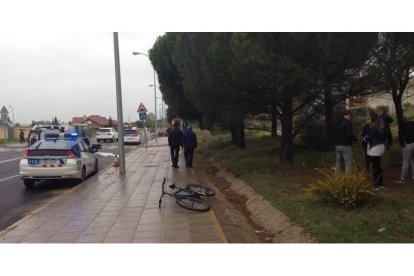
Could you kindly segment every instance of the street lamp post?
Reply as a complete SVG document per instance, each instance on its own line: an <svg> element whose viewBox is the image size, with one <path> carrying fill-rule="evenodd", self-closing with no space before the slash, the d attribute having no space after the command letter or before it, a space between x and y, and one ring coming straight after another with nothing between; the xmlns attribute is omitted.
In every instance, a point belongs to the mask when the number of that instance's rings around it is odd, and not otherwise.
<svg viewBox="0 0 414 276"><path fill-rule="evenodd" d="M156 92L156 73L154 68L154 100L155 124L155 138L156 142L158 142L157 138L158 134L157 125L157 113ZM147 57L149 60L149 56L146 54L138 52L132 52L133 55L143 55Z"/></svg>
<svg viewBox="0 0 414 276"><path fill-rule="evenodd" d="M160 104L158 105L161 106L161 114L160 118L161 116L162 129L165 129L164 114L164 101L161 96L161 100L162 99ZM157 84L156 86L158 87L159 91L161 91L159 86ZM149 85L150 87L154 87L154 85ZM159 98L157 97L156 97L157 99Z"/></svg>

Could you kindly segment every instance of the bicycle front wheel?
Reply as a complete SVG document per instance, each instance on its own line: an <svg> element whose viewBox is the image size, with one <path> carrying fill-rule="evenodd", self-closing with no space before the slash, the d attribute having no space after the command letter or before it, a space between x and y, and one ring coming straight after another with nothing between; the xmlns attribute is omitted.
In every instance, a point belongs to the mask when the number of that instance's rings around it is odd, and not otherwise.
<svg viewBox="0 0 414 276"><path fill-rule="evenodd" d="M197 193L203 196L207 196L208 197L213 196L215 195L215 191L207 187L196 184L188 184L186 187L186 189L191 191L195 193Z"/></svg>
<svg viewBox="0 0 414 276"><path fill-rule="evenodd" d="M210 205L206 202L200 199L192 197L188 197L182 196L184 197L178 197L176 202L177 202L178 205L186 209L192 210L194 211L205 212L210 210Z"/></svg>

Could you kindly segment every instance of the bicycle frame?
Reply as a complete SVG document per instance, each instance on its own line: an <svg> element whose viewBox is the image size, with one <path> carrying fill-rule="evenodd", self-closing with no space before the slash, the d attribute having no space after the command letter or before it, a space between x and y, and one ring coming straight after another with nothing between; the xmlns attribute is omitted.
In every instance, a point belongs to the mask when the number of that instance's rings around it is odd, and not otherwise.
<svg viewBox="0 0 414 276"><path fill-rule="evenodd" d="M196 211L200 211L202 212L207 211L211 208L210 207L208 203L200 199L200 195L202 195L202 194L192 191L180 188L175 186L175 182L169 186L172 190L173 189L177 188L179 190L177 192L171 193L167 191L165 191L165 186L166 178L164 178L162 185L162 194L159 200L159 208L161 208L162 199L165 194L166 194L172 197L176 198L176 203L180 206L184 208Z"/></svg>

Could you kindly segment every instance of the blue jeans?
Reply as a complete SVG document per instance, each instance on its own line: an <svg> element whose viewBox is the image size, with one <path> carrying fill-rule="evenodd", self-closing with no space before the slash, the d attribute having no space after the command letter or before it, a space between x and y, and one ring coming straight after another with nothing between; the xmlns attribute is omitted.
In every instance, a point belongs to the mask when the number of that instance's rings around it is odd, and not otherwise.
<svg viewBox="0 0 414 276"><path fill-rule="evenodd" d="M339 170L341 170L345 172L345 174L350 174L351 172L352 161L353 155L352 146L336 146L336 167L335 174L338 174Z"/></svg>
<svg viewBox="0 0 414 276"><path fill-rule="evenodd" d="M402 166L401 179L406 179L408 172L409 167L411 164L412 172L412 178L414 178L414 143L409 143L411 144L407 144L403 149L403 162Z"/></svg>

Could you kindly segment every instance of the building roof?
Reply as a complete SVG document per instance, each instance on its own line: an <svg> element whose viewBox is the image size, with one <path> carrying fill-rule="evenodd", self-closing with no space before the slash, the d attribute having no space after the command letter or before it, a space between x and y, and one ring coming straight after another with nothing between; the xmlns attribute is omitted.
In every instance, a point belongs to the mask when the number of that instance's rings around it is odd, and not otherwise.
<svg viewBox="0 0 414 276"><path fill-rule="evenodd" d="M109 120L105 117L103 117L99 115L89 115L91 116L86 116L86 122L87 120L91 121L96 124L100 126L106 126L109 124ZM73 117L72 120L72 124L79 124L86 123L84 118L85 118L84 116L80 117ZM116 125L117 123L117 121L116 120L112 120L113 124Z"/></svg>

